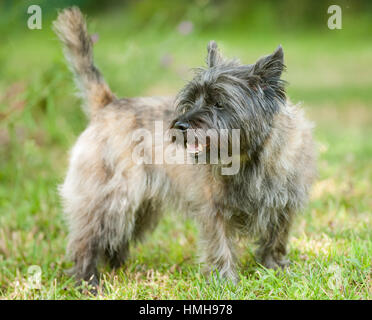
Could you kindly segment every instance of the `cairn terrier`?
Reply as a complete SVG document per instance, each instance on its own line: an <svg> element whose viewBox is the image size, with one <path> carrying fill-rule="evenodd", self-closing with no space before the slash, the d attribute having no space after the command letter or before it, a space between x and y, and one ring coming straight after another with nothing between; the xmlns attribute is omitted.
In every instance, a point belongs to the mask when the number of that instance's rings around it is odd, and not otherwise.
<svg viewBox="0 0 372 320"><path fill-rule="evenodd" d="M267 268L285 267L288 263L286 259L288 235L295 213L301 210L306 203L310 187L315 177L315 159L311 124L305 119L302 111L287 100L284 81L280 79L284 68L282 47L278 47L275 52L260 59L256 63L245 65L236 60L225 59L219 51L215 42L211 41L207 48L207 67L198 69L194 78L173 98L116 98L93 63L93 45L80 10L75 7L63 10L54 23L54 29L64 46L66 56L84 100L84 108L89 118L89 124L72 149L67 175L60 191L69 228L68 254L74 262L72 273L79 280L85 280L97 286L99 278L97 263L101 258L115 268L120 267L128 257L130 243L142 238L145 232L155 227L164 209L171 208L191 214L200 225L200 257L207 273L214 272L224 279L237 281L236 266L237 262L234 246L237 238L258 239L257 261ZM164 139L162 149L185 150L185 158L194 160L189 163L139 162L134 160L133 154L140 144L150 159L155 149L153 144L133 139L133 131L144 130L156 135L153 124L161 120L165 127L181 133L181 139ZM212 139L208 134L203 143L199 134L190 139L189 131L214 129L219 140L225 135L227 143L225 147L239 168L231 174L223 174L222 170L228 166L221 161L222 146L218 146L217 161L212 161ZM238 144L234 144L233 130L239 130ZM207 163L200 163L201 155L206 155Z"/></svg>

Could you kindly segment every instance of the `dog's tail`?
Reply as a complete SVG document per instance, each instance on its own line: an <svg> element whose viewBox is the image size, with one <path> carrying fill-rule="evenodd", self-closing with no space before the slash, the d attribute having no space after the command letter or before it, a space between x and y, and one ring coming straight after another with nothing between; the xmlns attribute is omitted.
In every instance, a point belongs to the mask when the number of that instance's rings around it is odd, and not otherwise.
<svg viewBox="0 0 372 320"><path fill-rule="evenodd" d="M69 63L72 70L75 75L77 85L84 99L86 112L91 118L101 108L107 105L116 98L106 83L98 69L94 66L93 59L93 43L87 31L85 20L79 8L73 7L64 10L59 13L58 17L53 24L53 28L64 46L64 50L65 56Z"/></svg>

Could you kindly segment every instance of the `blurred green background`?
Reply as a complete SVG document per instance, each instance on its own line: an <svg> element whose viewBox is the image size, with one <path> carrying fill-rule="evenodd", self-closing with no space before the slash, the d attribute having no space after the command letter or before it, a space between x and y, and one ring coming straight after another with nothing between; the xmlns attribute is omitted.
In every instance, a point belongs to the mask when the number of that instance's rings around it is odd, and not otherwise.
<svg viewBox="0 0 372 320"><path fill-rule="evenodd" d="M242 260L241 285L233 290L217 288L206 285L200 277L195 263L197 230L191 221L180 222L171 215L165 218L149 242L136 247L125 271L105 273L107 289L104 297L117 298L292 298L371 298L372 291L371 276L372 247L371 243L372 129L372 1L215 1L205 0L183 1L160 0L120 1L3 1L0 6L0 297L7 299L32 298L71 298L82 297L62 271L70 263L64 260L66 230L57 193L57 185L62 182L67 165L68 150L86 124L71 76L63 58L60 44L51 29L51 23L56 17L58 10L74 4L79 6L88 18L89 32L98 34L98 41L95 45L95 60L114 92L119 96L165 95L176 93L192 76L191 68L204 65L207 42L212 39L217 41L223 53L229 57L239 57L244 63L252 63L261 56L270 53L281 43L284 49L287 71L284 77L289 83L288 93L293 103L301 102L308 116L317 125L314 133L319 148L319 178L313 189L310 205L298 220L291 241L292 271L288 274L273 274L257 266L250 250L241 245ZM27 287L27 267L38 264L42 269L43 289L34 291ZM30 30L27 26L27 7L37 3L42 9L42 30ZM333 3L342 8L342 30L329 30L327 9ZM342 283L335 288L328 284L333 275L328 268L334 264L341 269Z"/></svg>

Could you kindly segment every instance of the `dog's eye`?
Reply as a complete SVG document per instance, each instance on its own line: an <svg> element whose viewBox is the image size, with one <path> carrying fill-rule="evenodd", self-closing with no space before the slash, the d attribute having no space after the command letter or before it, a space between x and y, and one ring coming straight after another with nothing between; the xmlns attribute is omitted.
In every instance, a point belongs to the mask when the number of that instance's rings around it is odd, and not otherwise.
<svg viewBox="0 0 372 320"><path fill-rule="evenodd" d="M217 109L223 109L223 106L218 103L215 103L214 107Z"/></svg>

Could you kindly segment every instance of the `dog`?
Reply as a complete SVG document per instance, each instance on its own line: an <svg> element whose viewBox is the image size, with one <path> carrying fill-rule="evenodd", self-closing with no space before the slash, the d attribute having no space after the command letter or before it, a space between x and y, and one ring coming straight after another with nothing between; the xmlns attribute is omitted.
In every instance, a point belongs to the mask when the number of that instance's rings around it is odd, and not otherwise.
<svg viewBox="0 0 372 320"><path fill-rule="evenodd" d="M316 176L316 158L311 123L306 120L302 109L294 105L287 99L285 90L286 82L280 79L284 70L283 51L281 45L271 54L259 59L256 63L247 65L223 57L214 41L209 42L207 49L207 66L197 70L195 77L174 97L116 98L93 63L93 45L83 16L78 8L74 7L60 12L53 28L63 44L65 55L73 72L84 101L84 108L89 118L89 124L72 149L67 174L60 191L69 231L67 252L74 263L71 273L79 280L86 280L94 286L99 284L98 262L104 260L114 268L121 267L128 257L130 243L141 240L146 232L155 227L165 209L171 208L191 215L200 225L200 259L207 274L217 274L220 278L235 282L238 280L235 244L238 238L257 239L256 257L258 262L268 268L285 268L289 262L286 258L288 237L293 218L307 203L309 190ZM154 122L162 122L166 128L182 134L162 142L162 147L186 151L183 158L192 163L149 163L134 161L133 154L139 146L151 157L154 151L154 145L133 138L133 133L143 129L155 135ZM189 131L215 129L219 138L226 137L228 153L233 151L236 139L234 159L238 161L238 169L232 174L222 174L223 169L227 169L217 152L217 159L212 159L210 136L200 144L201 136L190 138ZM232 136L232 130L239 130L239 135ZM202 154L207 159L204 164L200 160Z"/></svg>

